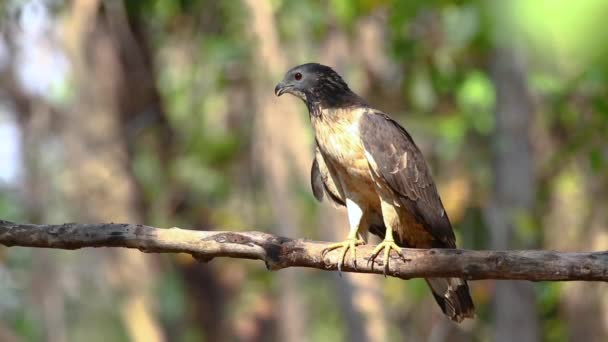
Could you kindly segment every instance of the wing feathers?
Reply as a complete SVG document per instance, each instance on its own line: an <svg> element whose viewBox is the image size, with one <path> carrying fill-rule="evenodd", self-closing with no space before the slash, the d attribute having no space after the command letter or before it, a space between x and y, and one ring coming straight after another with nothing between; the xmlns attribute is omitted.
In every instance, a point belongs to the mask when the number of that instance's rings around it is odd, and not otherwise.
<svg viewBox="0 0 608 342"><path fill-rule="evenodd" d="M330 174L326 164L318 148L317 147L311 170L311 185L313 193L316 199L321 202L323 199L325 192L328 196L336 205L345 206L345 202L341 195L341 191L337 186Z"/></svg>
<svg viewBox="0 0 608 342"><path fill-rule="evenodd" d="M377 111L370 111L362 116L359 125L361 137L369 164L373 171L384 180L395 194L399 196L400 201L433 236L439 243L437 247L455 247L455 237L428 168L422 154L413 141L410 135L396 122L385 114Z"/></svg>
<svg viewBox="0 0 608 342"><path fill-rule="evenodd" d="M320 202L323 200L324 194L324 186L320 170L319 169L319 165L317 159L315 158L312 165L311 170L311 186L314 197Z"/></svg>

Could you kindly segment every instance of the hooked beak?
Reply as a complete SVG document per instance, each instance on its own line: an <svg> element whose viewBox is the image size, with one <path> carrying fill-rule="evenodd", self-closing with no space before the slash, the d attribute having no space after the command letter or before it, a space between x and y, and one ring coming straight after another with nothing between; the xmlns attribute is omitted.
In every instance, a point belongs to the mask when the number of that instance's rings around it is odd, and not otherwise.
<svg viewBox="0 0 608 342"><path fill-rule="evenodd" d="M291 89L291 86L286 85L282 82L281 82L277 84L274 91L276 96L280 96L284 93Z"/></svg>

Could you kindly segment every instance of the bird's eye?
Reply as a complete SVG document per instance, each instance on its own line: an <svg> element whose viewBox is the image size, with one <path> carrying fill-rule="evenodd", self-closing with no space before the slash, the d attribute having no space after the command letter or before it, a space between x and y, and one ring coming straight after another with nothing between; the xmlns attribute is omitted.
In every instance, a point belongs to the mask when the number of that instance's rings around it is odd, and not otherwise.
<svg viewBox="0 0 608 342"><path fill-rule="evenodd" d="M298 72L298 74L297 72L294 76L295 80L299 80L298 81L302 79L302 74Z"/></svg>

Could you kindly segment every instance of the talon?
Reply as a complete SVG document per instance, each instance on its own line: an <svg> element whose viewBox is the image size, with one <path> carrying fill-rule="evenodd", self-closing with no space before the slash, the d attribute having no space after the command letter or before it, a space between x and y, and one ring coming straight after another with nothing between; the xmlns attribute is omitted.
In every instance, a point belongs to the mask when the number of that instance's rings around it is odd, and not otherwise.
<svg viewBox="0 0 608 342"><path fill-rule="evenodd" d="M362 240L348 239L342 242L332 244L325 248L322 253L322 257L325 258L326 254L331 251L339 248L343 248L343 249L338 260L337 268L341 276L342 267L344 263L345 257L350 248L353 260L353 264L356 269L356 246L366 243Z"/></svg>
<svg viewBox="0 0 608 342"><path fill-rule="evenodd" d="M384 250L383 267L383 275L386 277L389 267L390 253L391 249L395 251L404 261L405 259L401 251L401 247L397 245L391 240L385 240L379 244L374 250L368 260L368 266L371 261L373 269L373 263L381 251Z"/></svg>

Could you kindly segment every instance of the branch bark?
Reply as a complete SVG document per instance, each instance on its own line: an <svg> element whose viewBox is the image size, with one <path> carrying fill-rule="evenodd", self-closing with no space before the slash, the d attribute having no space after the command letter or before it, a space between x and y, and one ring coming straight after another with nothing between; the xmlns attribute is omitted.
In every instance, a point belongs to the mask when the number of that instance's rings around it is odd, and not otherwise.
<svg viewBox="0 0 608 342"><path fill-rule="evenodd" d="M329 271L337 270L339 251L332 251L322 258L322 251L330 243L300 239L293 239L260 232L199 231L174 228L167 229L135 224L119 224L115 223L85 224L70 223L55 225L21 224L0 220L0 244L10 247L15 246L74 250L86 247L120 247L137 249L147 253L187 253L202 261L208 261L216 257L226 257L263 260L270 271L291 267L306 267ZM404 279L423 277L461 277L471 280L487 279L545 281L608 281L608 251L584 253L570 253L536 250L506 251L479 251L452 249L403 249L404 261L393 254L388 275ZM383 270L381 258L372 262L368 260L374 246L358 246L355 268L349 252L342 270L346 272L371 273L382 274Z"/></svg>

